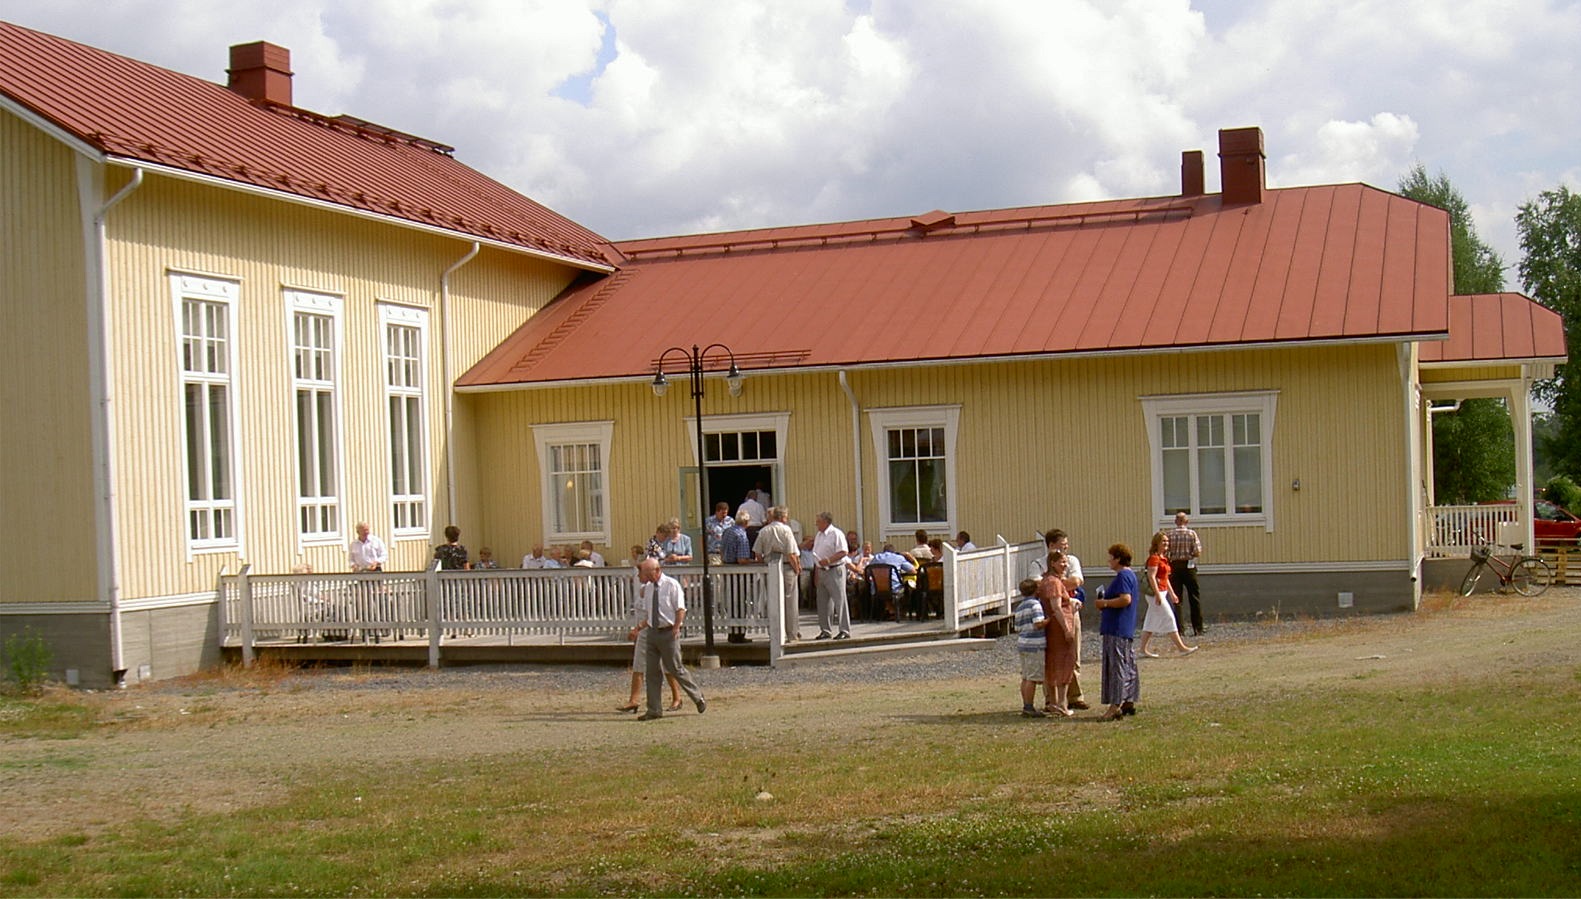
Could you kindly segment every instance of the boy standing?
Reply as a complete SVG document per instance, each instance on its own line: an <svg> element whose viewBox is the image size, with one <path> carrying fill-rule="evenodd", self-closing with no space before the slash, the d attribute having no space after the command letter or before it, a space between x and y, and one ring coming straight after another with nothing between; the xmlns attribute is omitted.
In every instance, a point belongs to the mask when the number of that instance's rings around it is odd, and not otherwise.
<svg viewBox="0 0 1581 899"><path fill-rule="evenodd" d="M1036 596L1037 582L1029 577L1018 584L1022 600L1015 610L1014 619L1018 632L1017 649L1021 667L1020 691L1023 702L1022 716L1030 718L1047 717L1047 713L1035 707L1034 702L1038 685L1044 682L1047 619L1041 602Z"/></svg>

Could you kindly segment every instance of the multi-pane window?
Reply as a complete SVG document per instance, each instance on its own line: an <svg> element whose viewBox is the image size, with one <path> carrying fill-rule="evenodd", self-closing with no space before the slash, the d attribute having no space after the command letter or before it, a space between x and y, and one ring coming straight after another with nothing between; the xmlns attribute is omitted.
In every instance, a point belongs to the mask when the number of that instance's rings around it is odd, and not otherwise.
<svg viewBox="0 0 1581 899"><path fill-rule="evenodd" d="M545 540L555 542L587 539L605 543L610 541L610 498L607 491L609 456L613 422L594 422L536 425L533 429L539 464Z"/></svg>
<svg viewBox="0 0 1581 899"><path fill-rule="evenodd" d="M874 445L878 456L879 494L882 498L882 526L887 534L908 533L919 527L934 531L950 531L955 517L955 443L958 426L959 406L869 410Z"/></svg>
<svg viewBox="0 0 1581 899"><path fill-rule="evenodd" d="M601 447L596 443L571 443L549 445L548 490L553 499L554 516L549 528L556 533L588 533L604 531L603 511L604 475Z"/></svg>
<svg viewBox="0 0 1581 899"><path fill-rule="evenodd" d="M426 534L427 485L423 406L424 394L423 362L426 312L404 307L382 306L386 394L388 409L392 516L395 535Z"/></svg>
<svg viewBox="0 0 1581 899"><path fill-rule="evenodd" d="M1160 520L1182 511L1198 516L1267 519L1270 478L1268 437L1273 416L1274 394L1267 393L1218 397L1160 398L1143 399L1154 426L1157 510Z"/></svg>
<svg viewBox="0 0 1581 899"><path fill-rule="evenodd" d="M904 427L887 429L887 455L889 471L889 500L892 522L899 524L941 523L948 522L945 429L941 427Z"/></svg>
<svg viewBox="0 0 1581 899"><path fill-rule="evenodd" d="M773 461L778 459L778 435L776 430L746 430L709 433L704 434L704 452L708 463Z"/></svg>
<svg viewBox="0 0 1581 899"><path fill-rule="evenodd" d="M234 396L232 306L236 296L235 283L172 275L171 280L178 319L179 360L183 400L184 462L186 473L186 525L188 545L195 549L233 548L239 544L238 536L232 424Z"/></svg>
<svg viewBox="0 0 1581 899"><path fill-rule="evenodd" d="M339 443L336 408L339 371L337 331L339 308L338 298L288 291L291 307L292 368L296 431L297 493L298 527L300 535L307 540L336 539L340 535Z"/></svg>

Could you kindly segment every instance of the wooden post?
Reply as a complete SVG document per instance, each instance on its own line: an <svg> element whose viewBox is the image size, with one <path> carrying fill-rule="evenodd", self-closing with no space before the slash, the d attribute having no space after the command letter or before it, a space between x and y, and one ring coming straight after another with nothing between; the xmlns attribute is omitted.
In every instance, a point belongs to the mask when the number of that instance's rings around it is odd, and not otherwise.
<svg viewBox="0 0 1581 899"><path fill-rule="evenodd" d="M249 562L242 566L238 578L240 596L241 630L241 640L242 656L244 667L251 667L255 660L254 648L253 609L249 575L251 566Z"/></svg>
<svg viewBox="0 0 1581 899"><path fill-rule="evenodd" d="M783 570L785 563L782 557L773 568L767 569L770 581L767 591L768 606L767 613L769 632L769 667L777 667L784 651L783 647L785 632L783 616L784 604L784 585Z"/></svg>
<svg viewBox="0 0 1581 899"><path fill-rule="evenodd" d="M427 595L429 608L428 621L429 638L428 661L429 667L436 669L440 667L440 652L442 628L442 584L439 574L439 564L436 560L425 575L425 591Z"/></svg>

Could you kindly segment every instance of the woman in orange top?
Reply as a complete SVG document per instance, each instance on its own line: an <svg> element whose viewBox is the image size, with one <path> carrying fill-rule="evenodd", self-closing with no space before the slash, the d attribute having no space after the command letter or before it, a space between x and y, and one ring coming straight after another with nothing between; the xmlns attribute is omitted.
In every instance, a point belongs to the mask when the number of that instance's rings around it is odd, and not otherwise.
<svg viewBox="0 0 1581 899"><path fill-rule="evenodd" d="M1179 603L1179 597L1172 593L1170 586L1170 565L1163 555L1168 538L1167 532L1160 531L1151 539L1143 592L1147 603L1146 615L1142 627L1140 650L1142 657L1159 658L1158 654L1149 650L1149 643L1153 636L1166 634L1171 637L1182 654L1188 654L1197 650L1198 646L1187 646L1179 632L1171 605ZM1146 583L1151 583L1153 591L1148 595Z"/></svg>
<svg viewBox="0 0 1581 899"><path fill-rule="evenodd" d="M1074 714L1067 702L1068 688L1073 678L1077 656L1077 608L1062 578L1068 569L1064 552L1055 551L1048 555L1046 573L1039 583L1037 595L1042 602L1048 623L1046 627L1045 674L1045 692L1049 713L1068 717Z"/></svg>

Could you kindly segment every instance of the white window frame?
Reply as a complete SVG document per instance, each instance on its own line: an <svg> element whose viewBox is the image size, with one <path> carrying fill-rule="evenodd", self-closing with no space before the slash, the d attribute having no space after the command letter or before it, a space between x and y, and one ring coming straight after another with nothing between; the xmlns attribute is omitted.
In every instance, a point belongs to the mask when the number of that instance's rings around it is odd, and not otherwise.
<svg viewBox="0 0 1581 899"><path fill-rule="evenodd" d="M287 363L291 378L291 401L294 441L292 485L298 546L345 544L346 533L344 499L345 486L344 453L345 446L341 395L343 347L343 299L338 296L289 288L284 290L287 336ZM299 354L314 349L298 344L297 323L301 316L316 316L329 320L329 377L305 377L299 366ZM316 425L309 431L303 430L300 403L303 392L318 398L327 395L329 402L329 435L324 435ZM303 472L304 441L311 442L315 462L325 455L319 448L326 439L331 440L326 471ZM316 475L316 489L322 489L325 474L330 480L331 492L303 496L304 476ZM327 528L310 529L306 519L311 514L321 520L328 516Z"/></svg>
<svg viewBox="0 0 1581 899"><path fill-rule="evenodd" d="M1192 524L1198 527L1229 526L1260 526L1270 533L1274 530L1273 490L1274 478L1273 441L1278 390L1244 392L1146 396L1140 397L1150 448L1151 480L1151 498L1155 527L1173 526L1173 514L1165 514L1162 425L1163 418L1192 417L1190 459ZM1243 513L1233 512L1233 439L1226 437L1226 489L1232 493L1226 498L1231 510L1221 514L1199 514L1196 510L1200 505L1198 467L1194 418L1201 416L1228 416L1249 413L1259 415L1262 511ZM1231 432L1230 423L1226 422L1226 435Z"/></svg>
<svg viewBox="0 0 1581 899"><path fill-rule="evenodd" d="M429 539L432 473L430 465L431 449L427 428L428 404L426 387L429 338L428 331L429 315L427 310L395 304L380 303L379 341L382 365L380 378L384 388L385 454L389 501L385 509L393 539ZM408 463L408 488L413 477L421 477L420 490L397 493L392 401L398 398L407 406L415 398L417 413L415 426L409 416L406 420L408 434L407 447L411 446L410 431L414 429L423 455L415 464ZM417 341L415 366L416 384L392 384L392 365L397 361L390 353L391 327L415 328ZM397 510L404 506L409 519L418 523L398 526L402 516Z"/></svg>
<svg viewBox="0 0 1581 899"><path fill-rule="evenodd" d="M960 405L950 405L879 408L867 410L873 443L877 484L877 495L882 534L887 537L899 534L909 534L918 529L924 529L932 533L955 534L959 508L957 500L958 480L958 440ZM892 428L944 428L945 435L946 519L934 521L895 522L891 503L890 460L887 453L888 442L887 435Z"/></svg>
<svg viewBox="0 0 1581 899"><path fill-rule="evenodd" d="M240 551L243 545L242 472L240 445L237 439L238 403L238 344L236 308L239 296L240 282L219 278L170 271L168 278L171 294L175 335L177 394L181 409L183 520L181 531L186 534L187 558L203 553ZM230 497L224 499L194 498L191 493L194 460L188 451L191 441L186 410L186 392L194 384L204 388L223 387L226 392L226 438L225 455L229 468ZM224 311L225 333L223 352L225 367L224 372L189 370L184 360L187 341L185 312L188 300L220 306ZM194 537L193 530L194 515L208 516L208 533L212 535L216 521L229 517L230 534L222 537ZM204 443L208 459L214 456L211 426L204 429Z"/></svg>
<svg viewBox="0 0 1581 899"><path fill-rule="evenodd" d="M602 545L611 545L611 465L610 452L614 424L613 420L532 425L539 469L544 542L567 543L589 540ZM558 496L550 467L553 447L584 444L598 445L601 487L597 498L602 527L596 530L576 531L561 531L556 526Z"/></svg>
<svg viewBox="0 0 1581 899"><path fill-rule="evenodd" d="M703 432L705 437L734 433L774 431L776 438L776 455L769 457L731 461L708 462L710 468L737 466L767 466L773 473L769 491L773 503L783 505L783 475L790 412L770 412L712 416L703 416ZM695 439L687 439L694 470L700 465ZM687 434L695 434L696 416L685 416L683 420ZM731 498L716 497L715 500ZM733 499L732 504L740 500Z"/></svg>

